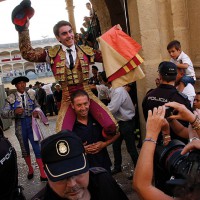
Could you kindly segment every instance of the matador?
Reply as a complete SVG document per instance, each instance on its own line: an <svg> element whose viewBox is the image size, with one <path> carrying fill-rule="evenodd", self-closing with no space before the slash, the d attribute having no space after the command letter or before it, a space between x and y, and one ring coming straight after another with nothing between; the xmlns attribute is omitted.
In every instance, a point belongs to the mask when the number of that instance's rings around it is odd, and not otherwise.
<svg viewBox="0 0 200 200"><path fill-rule="evenodd" d="M103 128L103 132L107 135L113 135L116 133L117 123L112 115L108 110L106 106L92 93L88 85L89 73L89 64L96 62L102 62L101 52L95 50L88 46L80 46L76 45L74 39L74 35L71 24L66 21L60 21L53 27L54 34L56 38L60 44L47 49L41 48L32 48L30 40L28 26L29 28L29 19L34 15L34 9L30 5L30 1L25 0L13 10L12 15L12 19L17 31L19 32L19 46L22 57L27 60L31 62L48 62L50 66L56 80L61 85L63 93L62 94L62 98L61 107L58 115L56 127L56 132L59 132L61 130L72 130L76 117L76 116L71 106L70 94L79 89L84 90L89 94L90 100L90 114L100 123Z"/></svg>

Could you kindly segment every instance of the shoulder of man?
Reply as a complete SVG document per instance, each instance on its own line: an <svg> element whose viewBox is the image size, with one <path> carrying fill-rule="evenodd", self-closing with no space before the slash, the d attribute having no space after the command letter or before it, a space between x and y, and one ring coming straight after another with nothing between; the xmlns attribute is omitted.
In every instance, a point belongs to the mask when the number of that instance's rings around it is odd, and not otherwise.
<svg viewBox="0 0 200 200"><path fill-rule="evenodd" d="M125 194L119 186L114 179L104 168L98 167L93 167L95 168L90 168L90 175L89 190L92 194L93 198L98 199L103 199L108 200L106 199L124 200L128 200L127 196Z"/></svg>
<svg viewBox="0 0 200 200"><path fill-rule="evenodd" d="M94 56L94 49L93 48L86 45L78 45L77 47L81 49L83 52L84 53L88 56Z"/></svg>
<svg viewBox="0 0 200 200"><path fill-rule="evenodd" d="M15 94L13 93L9 95L6 100L7 100L8 103L13 104L15 102L16 98Z"/></svg>
<svg viewBox="0 0 200 200"><path fill-rule="evenodd" d="M50 57L54 58L58 53L61 47L61 45L56 45L54 46L49 48L48 51L49 57Z"/></svg>

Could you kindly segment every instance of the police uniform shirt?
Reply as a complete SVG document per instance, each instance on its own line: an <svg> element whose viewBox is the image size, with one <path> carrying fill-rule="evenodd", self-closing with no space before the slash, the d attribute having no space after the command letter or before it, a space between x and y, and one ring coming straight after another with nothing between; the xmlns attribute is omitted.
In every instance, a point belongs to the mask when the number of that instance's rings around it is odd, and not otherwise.
<svg viewBox="0 0 200 200"><path fill-rule="evenodd" d="M90 200L112 200L110 199L117 200L128 200L127 196L125 194L119 186L111 175L107 173L104 169L100 168L92 168L91 170L90 168L89 178L89 182L88 189L90 193L91 197ZM59 197L50 187L48 183L44 192L44 195L39 196L39 195L32 199L33 200L59 200L63 200L63 198Z"/></svg>
<svg viewBox="0 0 200 200"><path fill-rule="evenodd" d="M142 104L143 112L145 119L146 120L147 120L148 114L148 110L153 110L154 107L156 107L164 105L165 103L174 101L185 105L189 110L192 110L190 104L189 100L188 100L187 96L179 92L174 86L166 84L161 84L159 87L151 91L145 96ZM183 141L184 142L186 142L187 141L182 139L184 138L181 138L175 135L171 129L171 135L172 139L176 139L175 138ZM180 123L184 125L186 127L188 127L188 122L186 122L180 121Z"/></svg>

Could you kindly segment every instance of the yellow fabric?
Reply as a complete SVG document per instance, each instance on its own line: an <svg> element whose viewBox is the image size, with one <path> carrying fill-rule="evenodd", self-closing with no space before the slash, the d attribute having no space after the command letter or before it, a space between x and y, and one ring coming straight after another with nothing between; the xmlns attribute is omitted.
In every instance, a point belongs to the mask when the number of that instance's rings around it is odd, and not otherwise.
<svg viewBox="0 0 200 200"><path fill-rule="evenodd" d="M121 77L116 79L112 81L112 87L115 88L126 85L126 84L131 83L137 80L141 79L145 77L145 75L139 65L138 67L137 67L133 70L132 70L128 73L126 75L122 76Z"/></svg>
<svg viewBox="0 0 200 200"><path fill-rule="evenodd" d="M111 76L113 74L117 71L129 61L127 60L122 56L113 48L106 43L103 39L99 38L98 39L100 43L100 46L102 54L104 66L104 68L106 72L107 77Z"/></svg>

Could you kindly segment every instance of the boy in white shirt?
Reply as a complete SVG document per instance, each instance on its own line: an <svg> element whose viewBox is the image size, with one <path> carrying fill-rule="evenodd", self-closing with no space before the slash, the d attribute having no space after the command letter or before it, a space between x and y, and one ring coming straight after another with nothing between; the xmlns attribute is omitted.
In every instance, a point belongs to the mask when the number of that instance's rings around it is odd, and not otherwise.
<svg viewBox="0 0 200 200"><path fill-rule="evenodd" d="M184 53L181 49L181 45L179 41L175 40L173 40L167 45L167 49L171 57L170 62L172 62L177 65L177 67L181 69L185 69L185 75L181 78L181 82L180 82L178 90L180 91L184 91L183 90L188 83L194 84L196 79L195 73L192 61L191 60L188 55Z"/></svg>

